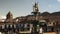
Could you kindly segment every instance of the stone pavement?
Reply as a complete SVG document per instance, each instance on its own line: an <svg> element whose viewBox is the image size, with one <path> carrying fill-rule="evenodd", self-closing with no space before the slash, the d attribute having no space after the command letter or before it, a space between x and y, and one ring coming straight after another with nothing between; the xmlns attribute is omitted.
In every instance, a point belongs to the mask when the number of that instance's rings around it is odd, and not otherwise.
<svg viewBox="0 0 60 34"><path fill-rule="evenodd" d="M54 32L48 32L46 33L42 33L45 34L57 34Z"/></svg>

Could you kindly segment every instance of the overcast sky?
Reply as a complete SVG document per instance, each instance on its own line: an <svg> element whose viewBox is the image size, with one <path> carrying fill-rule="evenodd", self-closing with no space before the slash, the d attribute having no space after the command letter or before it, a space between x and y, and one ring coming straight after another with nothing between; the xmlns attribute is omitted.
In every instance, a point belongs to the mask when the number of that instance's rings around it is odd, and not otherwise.
<svg viewBox="0 0 60 34"><path fill-rule="evenodd" d="M51 13L54 12L60 11L60 0L0 0L0 16L2 17L6 16L6 15L10 10L11 12L12 13L14 17L21 16L25 16L29 14L31 14L31 13L33 10L33 4L36 2L38 2L39 10L39 12L43 12L47 11Z"/></svg>

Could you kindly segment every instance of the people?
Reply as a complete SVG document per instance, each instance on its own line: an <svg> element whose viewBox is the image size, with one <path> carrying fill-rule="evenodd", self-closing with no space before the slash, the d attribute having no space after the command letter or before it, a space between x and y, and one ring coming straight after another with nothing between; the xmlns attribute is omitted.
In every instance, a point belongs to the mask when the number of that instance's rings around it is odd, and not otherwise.
<svg viewBox="0 0 60 34"><path fill-rule="evenodd" d="M40 29L40 32L38 33L42 34L43 32L42 26Z"/></svg>

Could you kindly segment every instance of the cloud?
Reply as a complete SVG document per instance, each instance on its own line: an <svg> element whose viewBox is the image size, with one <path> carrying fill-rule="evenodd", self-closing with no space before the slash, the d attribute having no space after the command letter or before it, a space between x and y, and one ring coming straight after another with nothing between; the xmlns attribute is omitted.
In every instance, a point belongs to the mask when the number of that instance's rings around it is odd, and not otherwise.
<svg viewBox="0 0 60 34"><path fill-rule="evenodd" d="M59 2L60 2L60 0L56 0Z"/></svg>
<svg viewBox="0 0 60 34"><path fill-rule="evenodd" d="M6 16L0 16L0 19L6 19Z"/></svg>

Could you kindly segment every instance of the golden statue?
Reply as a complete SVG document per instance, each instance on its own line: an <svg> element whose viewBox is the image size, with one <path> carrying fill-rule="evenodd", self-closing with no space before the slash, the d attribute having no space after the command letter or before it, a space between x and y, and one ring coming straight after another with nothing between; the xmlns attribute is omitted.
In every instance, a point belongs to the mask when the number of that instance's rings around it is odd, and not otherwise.
<svg viewBox="0 0 60 34"><path fill-rule="evenodd" d="M33 11L38 12L39 11L38 8L38 3L34 3L36 4L33 6Z"/></svg>

